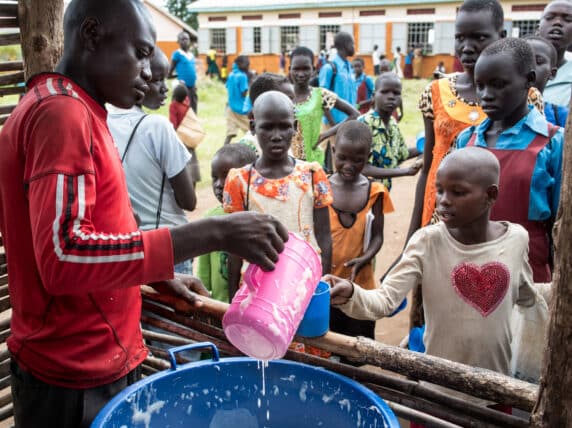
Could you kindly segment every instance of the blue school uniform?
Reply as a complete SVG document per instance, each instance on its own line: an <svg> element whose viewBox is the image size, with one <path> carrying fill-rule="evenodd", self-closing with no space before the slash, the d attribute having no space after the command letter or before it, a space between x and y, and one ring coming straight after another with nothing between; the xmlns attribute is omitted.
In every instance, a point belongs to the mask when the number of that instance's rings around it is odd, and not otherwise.
<svg viewBox="0 0 572 428"><path fill-rule="evenodd" d="M190 52L186 52L181 49L177 49L172 55L172 61L176 64L175 69L179 80L183 81L187 87L194 87L196 82L197 75L196 74L196 68L195 59L194 55Z"/></svg>
<svg viewBox="0 0 572 428"><path fill-rule="evenodd" d="M242 94L248 90L248 77L247 73L239 69L237 65L233 64L231 72L227 79L226 85L228 96L228 104L230 109L234 112L241 115L248 114L251 109L251 105L249 97Z"/></svg>
<svg viewBox="0 0 572 428"><path fill-rule="evenodd" d="M547 121L553 124L561 127L565 126L568 114L568 107L566 107L547 102L544 102L544 110L545 116Z"/></svg>
<svg viewBox="0 0 572 428"><path fill-rule="evenodd" d="M353 68L350 62L336 54L332 62L336 69L336 75L332 86L333 67L329 64L325 64L320 70L319 75L319 86L327 89L335 93L340 98L347 102L352 106L356 104L357 94L357 89L354 82L353 73ZM341 122L347 118L346 114L336 109L332 109L331 114L336 124ZM328 123L324 117L324 123Z"/></svg>
<svg viewBox="0 0 572 428"><path fill-rule="evenodd" d="M472 145L489 149L498 158L501 165L499 196L491 212L491 220L506 220L518 223L526 228L530 236L530 263L533 269L535 282L550 282L550 271L548 267L548 239L546 222L555 218L558 209L561 183L564 139L563 130L548 123L542 114L533 107L529 105L529 113L513 126L500 134L494 148L489 148L486 143L485 133L492 123L487 117L480 125L470 127L458 135L457 142L458 148Z"/></svg>

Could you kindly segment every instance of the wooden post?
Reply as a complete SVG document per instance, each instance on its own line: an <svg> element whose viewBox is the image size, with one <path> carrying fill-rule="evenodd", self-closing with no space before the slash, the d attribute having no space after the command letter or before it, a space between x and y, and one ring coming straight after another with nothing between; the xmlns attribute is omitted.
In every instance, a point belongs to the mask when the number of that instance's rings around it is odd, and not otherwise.
<svg viewBox="0 0 572 428"><path fill-rule="evenodd" d="M572 234L572 119L569 115L566 125L562 182L560 201L560 207L554 232L555 240L555 270L553 279L554 295L550 308L551 316L549 325L548 340L545 354L538 399L531 418L531 425L535 427L572 427L572 365L569 358L572 352L572 295Z"/></svg>
<svg viewBox="0 0 572 428"><path fill-rule="evenodd" d="M62 54L63 48L63 0L19 0L18 5L18 14L20 26L20 33L25 75L26 79L40 72L53 71Z"/></svg>

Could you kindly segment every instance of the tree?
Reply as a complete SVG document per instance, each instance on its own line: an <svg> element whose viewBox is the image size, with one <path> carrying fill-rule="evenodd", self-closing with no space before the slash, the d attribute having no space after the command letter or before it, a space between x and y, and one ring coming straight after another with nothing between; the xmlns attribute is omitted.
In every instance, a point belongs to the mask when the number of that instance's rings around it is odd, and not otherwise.
<svg viewBox="0 0 572 428"><path fill-rule="evenodd" d="M198 23L197 14L189 11L188 8L195 0L166 0L166 6L169 12L196 30L198 29Z"/></svg>
<svg viewBox="0 0 572 428"><path fill-rule="evenodd" d="M555 238L555 271L553 279L554 294L550 307L551 316L548 335L548 341L545 353L543 370L539 390L539 398L532 415L531 424L534 428L545 427L572 427L572 365L569 357L572 352L572 342L570 338L572 334L572 242L570 238L572 231L572 117L569 116L566 124L562 184L560 198L560 206L554 234Z"/></svg>
<svg viewBox="0 0 572 428"><path fill-rule="evenodd" d="M26 80L33 75L43 71L53 71L62 54L63 46L63 0L19 0L18 5L19 22L25 75Z"/></svg>

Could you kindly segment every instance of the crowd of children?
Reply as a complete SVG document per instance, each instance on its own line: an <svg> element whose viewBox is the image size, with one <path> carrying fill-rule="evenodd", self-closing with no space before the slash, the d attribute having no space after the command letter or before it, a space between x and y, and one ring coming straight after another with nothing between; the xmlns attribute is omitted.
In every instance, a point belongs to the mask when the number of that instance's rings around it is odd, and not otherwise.
<svg viewBox="0 0 572 428"><path fill-rule="evenodd" d="M365 74L364 61L354 56L354 42L350 33L339 33L334 39L337 53L331 62L322 63L318 88L309 84L314 74L314 52L302 46L294 48L282 67L288 75L263 73L251 80L248 56L238 55L226 82L228 101L225 112L227 126L226 139L211 161L212 188L219 204L207 212L202 224L212 226L208 231L187 224L183 209L192 210L197 202L193 187L199 179L196 152L187 150L178 139L176 132L189 108L196 110L194 58L189 52L188 34L182 33L170 67L167 58L153 46L154 34L143 11L133 5L130 19L146 29L146 59L131 60L140 69L136 87L149 86L146 95L136 97L119 88L102 88L103 95L82 80L69 57L64 56L60 70L92 90L85 94L77 87L90 116L82 117L83 107L74 109L78 121L92 121L98 126L96 148L106 146L104 156L90 145L70 153L86 162L73 176L59 163L34 163L39 173L26 178L31 185L27 196L38 208L44 204L43 193L53 195L62 216L72 214L78 218L30 220L25 236L50 236L54 227L78 223L72 231L62 231L65 242L54 251L46 241L40 251L60 259L37 267L38 272L60 269L58 263L68 256L78 260L84 257L78 248L67 248L68 233L79 233L89 249L109 247L107 240L114 236L97 234L84 217L93 216L95 226L112 225L133 232L107 257L130 261L133 265L124 280L130 284L158 281L172 273L172 267L189 274L193 269L214 298L229 302L241 283L242 259L272 267L288 231L301 235L321 255L322 273L331 286L331 330L374 338L375 321L399 309L407 293L421 285L425 318L424 348L426 353L510 375L511 327L513 305L532 306L541 298L533 283L548 283L552 278L552 229L559 205L564 140L562 127L569 112L571 63L563 60L566 47L572 44L572 5L564 0L553 0L541 15L539 34L524 39L506 38L503 10L498 0L464 0L455 19L455 52L463 72L442 76L428 84L417 103L424 119L425 143L422 158L404 167L400 164L421 154L416 148L408 147L397 124L402 115L402 81L389 60L376 61L375 80ZM390 195L392 180L420 172L405 249L379 285L374 275L374 261L383 244L384 214L394 211ZM108 188L125 186L118 171L124 168L128 188L114 203L120 216L109 224L108 215L74 201L74 190L95 192L96 182L108 176L93 173L112 162L102 105L107 101L131 110L112 110L107 123L121 158L114 163L113 183L103 183L107 187L97 195L114 199ZM170 108L170 123L156 115L146 115L141 107L157 109L166 99L165 78L175 70L184 82L174 88ZM38 101L27 96L12 122L7 122L1 138L19 141L19 111L33 109ZM0 217L8 252L19 253L5 216ZM37 100L48 98L43 108L57 108L56 99L41 83ZM138 255L136 246L151 241L168 249ZM419 52L405 61L405 73L418 76ZM0 182L0 202L13 193L5 172ZM219 216L231 218L221 237L213 234ZM135 262L155 254L162 268L154 275L149 262ZM43 366L32 355L20 355L23 373L29 364ZM129 374L127 364L105 380L116 380ZM256 249L246 242L247 230L260 230L254 242ZM199 249L195 237L221 241ZM195 266L179 263L208 251ZM23 294L14 294L15 308L25 305ZM71 13L82 14L81 2L72 2ZM195 302L179 282L170 285ZM141 221L139 232L130 212L132 206ZM140 307L140 295L128 298L135 309ZM213 51L209 74L218 75ZM39 291L44 285L36 276L29 280ZM244 211L271 215L280 223L263 215L230 214ZM100 283L91 279L85 290L96 290ZM19 158L3 166L4 172L13 169ZM73 99L62 92L60 99L73 104ZM131 347L142 347L139 333ZM162 227L184 225L171 230L172 238ZM39 370L37 375L50 382L53 379ZM195 282L192 287L200 293L207 293ZM232 143L240 130L246 135ZM82 129L81 142L90 130Z"/></svg>
<svg viewBox="0 0 572 428"><path fill-rule="evenodd" d="M510 322L513 305L533 306L541 298L533 284L551 282L552 258L551 231L558 207L562 165L563 127L568 113L566 106L541 99L543 91L567 63L561 64L561 33L572 43L572 33L565 18L572 18L572 6L559 0L548 5L539 32L553 38L536 35L522 39L506 38L502 6L497 0L467 0L460 6L455 25L455 50L464 71L448 75L441 72L420 95L419 108L424 118L425 136L423 158L402 168L399 164L421 154L405 143L395 116L401 105L402 83L397 73L381 69L375 81L365 73L363 60L353 60L354 107L363 109L361 116L326 84L321 87L310 86L315 56L308 47L296 47L290 54L289 81L260 75L262 88L252 99L250 132L257 140L258 159L229 172L222 197L224 212L251 210L275 215L288 229L304 236L322 255L324 277L332 284L331 331L374 338L375 320L397 310L410 290L422 286L425 318L424 347L427 353L509 374L511 337ZM416 174L421 169L406 247L379 286L374 275L373 261L383 245L383 215L394 210L389 194L393 178ZM240 260L230 256L229 296L240 286ZM327 165L320 142L333 136L333 170L327 179L323 169ZM348 116L327 130L319 124L334 108ZM352 45L345 39L337 66L345 67ZM557 38L551 26L561 27Z"/></svg>

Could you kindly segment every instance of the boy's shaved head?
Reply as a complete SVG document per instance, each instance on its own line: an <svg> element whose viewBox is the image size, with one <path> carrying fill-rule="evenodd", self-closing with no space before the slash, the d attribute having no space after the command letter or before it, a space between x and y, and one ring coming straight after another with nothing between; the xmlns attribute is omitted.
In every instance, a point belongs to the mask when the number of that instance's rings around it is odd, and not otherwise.
<svg viewBox="0 0 572 428"><path fill-rule="evenodd" d="M275 91L269 91L260 95L255 102L252 111L254 119L263 111L267 109L275 109L278 105L280 108L284 108L291 112L292 116L294 116L294 104L286 95L281 92Z"/></svg>
<svg viewBox="0 0 572 428"><path fill-rule="evenodd" d="M336 133L336 141L338 142L347 141L356 146L367 148L368 152L371 150L372 142L372 137L370 128L365 124L357 120L346 120L341 124Z"/></svg>
<svg viewBox="0 0 572 428"><path fill-rule="evenodd" d="M286 76L268 72L264 72L255 78L250 86L249 91L249 96L252 103L255 103L259 96L264 93L270 91L280 91L281 86L290 82Z"/></svg>
<svg viewBox="0 0 572 428"><path fill-rule="evenodd" d="M87 18L97 18L101 23L109 24L108 29L112 26L117 25L117 28L123 28L125 24L125 13L128 11L145 14L151 23L151 16L141 0L72 0L66 9L64 17L64 38L68 43L74 32L78 30Z"/></svg>
<svg viewBox="0 0 572 428"><path fill-rule="evenodd" d="M485 188L499 184L500 166L498 159L489 151L483 148L477 147L466 147L454 151L443 159L438 169L441 172L452 167L457 171L463 171L464 177L469 181Z"/></svg>
<svg viewBox="0 0 572 428"><path fill-rule="evenodd" d="M531 71L535 69L535 59L533 50L525 40L511 37L497 40L485 48L479 57L484 57L504 53L508 53L512 58L518 72L524 76Z"/></svg>
<svg viewBox="0 0 572 428"><path fill-rule="evenodd" d="M492 19L496 29L501 30L503 29L504 21L504 12L500 3L498 0L465 0L461 5L458 12L471 12L490 11L493 19Z"/></svg>
<svg viewBox="0 0 572 428"><path fill-rule="evenodd" d="M375 88L378 89L382 82L388 80L397 82L401 84L401 80L397 74L393 72L383 72L375 81Z"/></svg>

